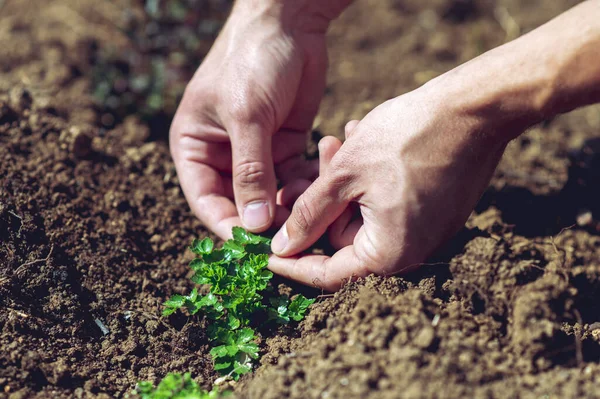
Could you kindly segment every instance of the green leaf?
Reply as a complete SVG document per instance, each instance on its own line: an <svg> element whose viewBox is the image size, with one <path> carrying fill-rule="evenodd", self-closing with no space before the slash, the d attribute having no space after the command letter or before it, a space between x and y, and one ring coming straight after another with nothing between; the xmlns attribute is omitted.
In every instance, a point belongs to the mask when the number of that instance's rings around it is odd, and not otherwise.
<svg viewBox="0 0 600 399"><path fill-rule="evenodd" d="M267 270L263 270L259 273L258 277L261 279L266 280L271 280L273 276L273 274L271 271Z"/></svg>
<svg viewBox="0 0 600 399"><path fill-rule="evenodd" d="M315 299L308 299L300 294L295 297L290 303L288 308L290 316L294 321L299 321L303 319L308 308L311 304L315 302Z"/></svg>
<svg viewBox="0 0 600 399"><path fill-rule="evenodd" d="M247 244L245 248L246 252L250 254L269 254L271 253L270 244L270 240L267 242L260 242L256 244Z"/></svg>
<svg viewBox="0 0 600 399"><path fill-rule="evenodd" d="M210 293L200 298L199 302L203 305L201 306L211 306L215 305L218 301L218 300L217 296L211 293Z"/></svg>
<svg viewBox="0 0 600 399"><path fill-rule="evenodd" d="M202 259L207 263L215 263L228 262L230 259L229 255L230 256L228 252L222 249L218 250L214 250L211 252L204 255L203 255Z"/></svg>
<svg viewBox="0 0 600 399"><path fill-rule="evenodd" d="M227 323L228 321L228 327L232 330L234 330L240 327L241 323L239 319L230 314L228 314L228 318Z"/></svg>
<svg viewBox="0 0 600 399"><path fill-rule="evenodd" d="M242 344L238 346L238 347L240 351L248 354L254 357L257 356L259 349L257 344L253 343L245 343L247 344Z"/></svg>
<svg viewBox="0 0 600 399"><path fill-rule="evenodd" d="M213 250L214 244L212 240L208 237L205 238L201 240L197 239L194 239L190 248L192 252L198 255L202 255L211 253Z"/></svg>
<svg viewBox="0 0 600 399"><path fill-rule="evenodd" d="M246 343L251 341L255 338L253 329L248 328L242 328L237 334L236 341L239 343Z"/></svg>
<svg viewBox="0 0 600 399"><path fill-rule="evenodd" d="M177 308L169 307L165 307L167 308L163 309L162 316L168 316L176 312L177 310Z"/></svg>
<svg viewBox="0 0 600 399"><path fill-rule="evenodd" d="M227 345L221 345L215 347L211 349L210 354L215 358L219 358L227 356L229 351L228 350L229 346Z"/></svg>
<svg viewBox="0 0 600 399"><path fill-rule="evenodd" d="M202 268L207 266L205 262L201 259L199 258L195 258L190 262L189 266L192 270L197 271L201 270Z"/></svg>
<svg viewBox="0 0 600 399"><path fill-rule="evenodd" d="M207 277L203 275L196 273L189 279L192 281L197 284L201 285L208 284L210 283L210 279Z"/></svg>
<svg viewBox="0 0 600 399"><path fill-rule="evenodd" d="M185 303L186 298L184 296L180 295L173 295L172 297L163 303L163 305L169 307L178 308L182 307Z"/></svg>
<svg viewBox="0 0 600 399"><path fill-rule="evenodd" d="M251 233L240 227L233 227L232 231L233 239L237 242L241 244L256 244L260 242L260 237Z"/></svg>
<svg viewBox="0 0 600 399"><path fill-rule="evenodd" d="M217 371L223 370L231 367L233 363L233 361L223 361L221 362L215 362L214 365L214 369Z"/></svg>
<svg viewBox="0 0 600 399"><path fill-rule="evenodd" d="M232 240L228 240L230 241L225 242L223 246L223 250L227 251L230 257L230 259L239 259L243 258L246 254L246 252L243 246L239 244Z"/></svg>
<svg viewBox="0 0 600 399"><path fill-rule="evenodd" d="M235 345L229 345L225 348L227 348L227 354L230 356L235 356L240 350L238 346L234 344Z"/></svg>
<svg viewBox="0 0 600 399"><path fill-rule="evenodd" d="M142 399L215 399L219 397L219 393L217 389L207 392L201 389L199 385L192 379L189 373L183 375L175 373L170 373L154 388L153 384L149 382L141 382L137 384L136 391L137 395ZM233 368L233 362L230 362L228 368Z"/></svg>
<svg viewBox="0 0 600 399"><path fill-rule="evenodd" d="M251 366L247 364L243 364L235 360L234 364L234 368L232 372L232 377L233 375L234 380L238 380L241 375L249 372L252 370Z"/></svg>

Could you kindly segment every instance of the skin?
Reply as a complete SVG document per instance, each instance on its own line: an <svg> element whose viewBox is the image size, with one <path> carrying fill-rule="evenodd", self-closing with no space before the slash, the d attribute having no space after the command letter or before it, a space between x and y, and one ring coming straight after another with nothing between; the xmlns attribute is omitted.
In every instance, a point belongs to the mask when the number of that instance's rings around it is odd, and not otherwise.
<svg viewBox="0 0 600 399"><path fill-rule="evenodd" d="M485 188L508 142L535 123L583 105L600 102L600 22L600 0L588 0L531 33L485 54L435 79L418 89L385 102L373 110L362 121L350 121L346 127L346 140L343 144L334 138L326 138L319 145L321 154L319 176L307 189L307 180L295 181L277 197L281 205L294 205L291 213L273 241L270 268L275 272L293 279L329 290L335 290L347 279L372 274L390 275L414 269L462 227ZM199 206L191 201L208 194L212 201L227 190L217 192L211 184L217 179L204 168L189 169L191 161L183 162L174 154L190 152L184 147L173 151L184 190L192 208L210 228L226 238L227 220L236 221L235 207L225 208L222 202ZM337 251L332 257L300 254L327 231ZM233 150L233 170L236 166L236 154L257 142L258 133L237 138L234 130L228 130ZM255 75L241 75L242 82L227 81L242 100L249 100L244 81ZM238 206L257 195L240 194L246 191L256 193L245 186L236 188L234 176L234 197ZM299 76L297 87L304 88L319 80L310 81L286 68L277 72L285 76ZM231 217L217 222L201 212L210 205L221 205L210 212ZM275 132L289 126L286 118L298 112L291 111L275 119L284 121ZM196 76L216 73L212 65ZM277 160L274 143L271 154ZM280 0L275 4L293 3ZM246 111L249 105L241 101Z"/></svg>
<svg viewBox="0 0 600 399"><path fill-rule="evenodd" d="M329 23L348 5L349 1L332 1L322 5L313 0L307 1L243 0L236 3L229 19L211 50L189 84L172 123L170 134L170 147L185 196L193 212L211 230L224 239L231 238L231 227L242 225L252 232L263 232L275 222L280 226L289 213L281 200L296 196L318 172L318 165L303 160L307 137L324 91L327 60L325 33ZM277 193L277 179L287 187L288 194Z"/></svg>

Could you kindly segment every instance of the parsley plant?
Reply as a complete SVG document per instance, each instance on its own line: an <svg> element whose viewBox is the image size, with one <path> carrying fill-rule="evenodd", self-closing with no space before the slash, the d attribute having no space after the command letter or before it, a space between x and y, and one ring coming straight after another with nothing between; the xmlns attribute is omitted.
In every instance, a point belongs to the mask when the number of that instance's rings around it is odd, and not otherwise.
<svg viewBox="0 0 600 399"><path fill-rule="evenodd" d="M200 295L195 287L189 295L175 295L165 302L163 315L168 316L181 309L185 309L192 315L200 313L209 319L208 336L213 347L210 353L214 360L214 368L221 374L238 380L240 376L252 370L253 360L259 357L259 349L251 322L259 312L265 314L268 320L281 324L302 320L308 308L315 300L298 295L291 299L286 296L275 296L268 282L274 276L267 268L270 249L270 240L250 233L239 227L233 227L233 239L226 241L220 249L215 249L213 241L209 238L194 240L190 248L197 257L190 262L190 267L195 273L190 279L200 285L208 285L210 292L206 295ZM263 296L263 292L269 292L270 299L266 300Z"/></svg>
<svg viewBox="0 0 600 399"><path fill-rule="evenodd" d="M156 388L149 382L140 382L137 387L136 394L142 399L215 399L219 398L219 392L215 389L209 392L204 391L200 387L191 377L190 372L183 375L175 373L170 373L162 380Z"/></svg>

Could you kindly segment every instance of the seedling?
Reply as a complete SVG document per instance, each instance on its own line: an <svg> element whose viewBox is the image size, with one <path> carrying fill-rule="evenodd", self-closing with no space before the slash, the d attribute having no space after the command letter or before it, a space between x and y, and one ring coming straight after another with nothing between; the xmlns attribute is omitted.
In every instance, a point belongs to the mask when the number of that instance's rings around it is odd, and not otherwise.
<svg viewBox="0 0 600 399"><path fill-rule="evenodd" d="M198 384L192 379L190 373L186 373L183 375L175 373L170 373L162 380L156 388L149 382L142 382L138 384L137 391L137 395L142 399L215 399L219 398L219 393L215 388L209 392L202 390Z"/></svg>
<svg viewBox="0 0 600 399"><path fill-rule="evenodd" d="M233 239L226 241L221 248L215 250L213 241L209 238L193 241L190 249L197 257L190 262L190 267L195 273L190 279L200 285L209 285L209 294L201 295L196 287L187 295L174 295L164 303L163 316L168 316L179 310L185 310L191 315L201 314L209 320L208 336L213 347L210 352L214 362L214 369L227 378L238 380L240 376L252 370L254 360L259 357L259 348L256 342L256 335L251 322L260 318L261 313L267 321L279 324L287 324L291 321L299 321L303 319L309 307L315 300L298 295L293 298L275 295L269 283L273 275L267 268L270 249L270 240L250 233L239 227L233 227ZM209 392L204 391L191 378L189 372L183 375L171 373L164 378L155 389L151 382L139 382L136 393L143 399L215 399L221 397L216 388ZM263 297L263 293L269 294L268 300Z"/></svg>
<svg viewBox="0 0 600 399"><path fill-rule="evenodd" d="M236 226L232 231L233 239L226 241L221 248L215 250L213 241L209 238L194 240L190 248L197 257L190 262L190 267L195 273L190 279L200 285L209 285L208 295L200 295L196 287L189 295L175 295L165 302L164 316L168 316L179 310L185 309L190 315L200 314L209 319L208 336L213 347L210 353L214 360L214 368L221 374L236 380L242 375L252 370L253 361L260 356L252 321L260 318L261 313L267 320L280 324L287 324L291 321L299 321L303 319L308 308L314 301L299 294L292 299L286 296L277 296L268 284L274 274L267 269L270 249L270 240L250 233ZM267 300L263 296L266 292L271 297Z"/></svg>

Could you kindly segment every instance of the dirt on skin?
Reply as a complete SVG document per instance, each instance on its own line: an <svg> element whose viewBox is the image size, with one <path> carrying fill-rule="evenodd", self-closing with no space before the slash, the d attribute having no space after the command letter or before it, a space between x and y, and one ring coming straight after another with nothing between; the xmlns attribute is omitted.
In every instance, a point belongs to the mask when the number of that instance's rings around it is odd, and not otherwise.
<svg viewBox="0 0 600 399"><path fill-rule="evenodd" d="M152 141L149 126L132 116L111 130L103 128L103 113L90 99L90 51L95 46L128 44L119 26L123 10L142 12L138 3L62 0L0 1L0 398L106 398L126 396L140 379L157 381L169 372L190 372L207 388L215 379L202 323L179 316L160 318L161 304L170 294L189 290L186 266L192 255L184 249L193 238L208 234L187 209L165 140ZM598 179L600 146L591 139L600 136L600 108L589 107L542 124L510 144L489 188L463 231L422 270L406 277L373 277L347 284L338 294L322 296L296 332L287 330L266 339L265 352L257 371L234 386L240 398L418 398L422 397L557 398L600 397L600 252ZM361 118L381 101L414 88L450 68L535 27L578 2L574 1L357 0L330 29L331 64L328 89L315 127L325 134L339 134L347 120Z"/></svg>

